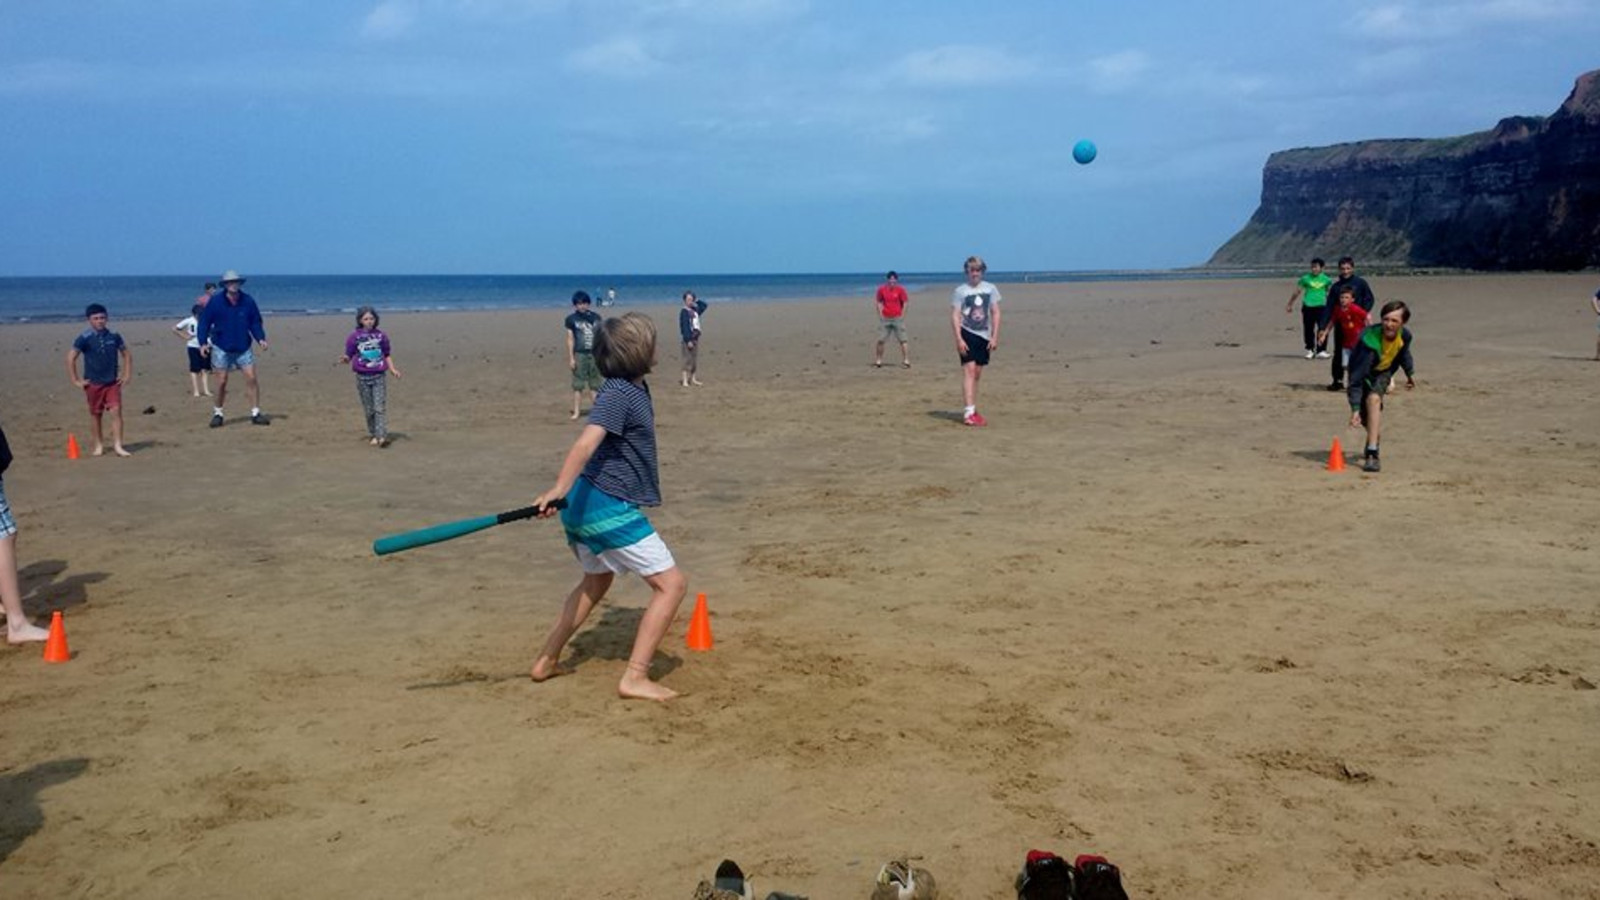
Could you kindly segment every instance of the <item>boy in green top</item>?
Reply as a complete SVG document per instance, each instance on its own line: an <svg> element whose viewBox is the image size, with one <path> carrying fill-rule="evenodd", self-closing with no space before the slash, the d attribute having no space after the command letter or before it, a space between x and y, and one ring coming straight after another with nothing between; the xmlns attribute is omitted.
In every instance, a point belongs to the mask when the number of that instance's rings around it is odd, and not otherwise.
<svg viewBox="0 0 1600 900"><path fill-rule="evenodd" d="M1325 339L1319 340L1319 332L1326 326L1330 311L1328 304L1328 290L1333 280L1324 273L1325 261L1315 257L1311 262L1310 272L1301 277L1286 307L1286 313L1292 313L1297 300L1302 302L1302 324L1306 358L1329 358Z"/></svg>

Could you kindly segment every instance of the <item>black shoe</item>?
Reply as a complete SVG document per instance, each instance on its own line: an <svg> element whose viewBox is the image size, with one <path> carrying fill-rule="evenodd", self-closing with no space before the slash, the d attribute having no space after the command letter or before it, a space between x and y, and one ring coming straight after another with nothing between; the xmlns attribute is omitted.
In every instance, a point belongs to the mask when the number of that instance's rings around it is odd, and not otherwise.
<svg viewBox="0 0 1600 900"><path fill-rule="evenodd" d="M270 420L262 413L256 413L251 416L250 422L254 425L267 426L271 424Z"/></svg>
<svg viewBox="0 0 1600 900"><path fill-rule="evenodd" d="M214 428L218 428L223 426L225 422L223 415L219 413L215 413L211 418L209 423L209 427Z"/></svg>
<svg viewBox="0 0 1600 900"><path fill-rule="evenodd" d="M1326 390L1330 392L1342 392L1346 390L1344 385L1338 382L1333 382L1327 386Z"/></svg>
<svg viewBox="0 0 1600 900"><path fill-rule="evenodd" d="M1120 870L1102 857L1090 855L1080 855L1075 862L1075 896L1081 900L1128 900L1128 896L1120 880Z"/></svg>
<svg viewBox="0 0 1600 900"><path fill-rule="evenodd" d="M1370 473L1378 473L1381 469L1379 458L1377 454L1369 453L1364 460L1363 465L1363 471Z"/></svg>

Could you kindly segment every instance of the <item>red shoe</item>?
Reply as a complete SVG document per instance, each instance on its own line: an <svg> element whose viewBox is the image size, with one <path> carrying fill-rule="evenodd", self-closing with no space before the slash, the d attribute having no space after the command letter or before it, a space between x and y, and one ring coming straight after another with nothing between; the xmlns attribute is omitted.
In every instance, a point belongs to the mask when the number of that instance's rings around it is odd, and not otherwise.
<svg viewBox="0 0 1600 900"><path fill-rule="evenodd" d="M986 420L979 414L975 412L968 416L964 417L963 424L969 426L982 427L988 424Z"/></svg>

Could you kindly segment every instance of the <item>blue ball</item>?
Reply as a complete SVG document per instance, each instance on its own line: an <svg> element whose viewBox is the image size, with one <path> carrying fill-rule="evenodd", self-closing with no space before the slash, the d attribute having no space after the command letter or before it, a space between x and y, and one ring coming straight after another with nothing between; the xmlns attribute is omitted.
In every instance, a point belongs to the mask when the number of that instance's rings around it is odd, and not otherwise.
<svg viewBox="0 0 1600 900"><path fill-rule="evenodd" d="M1080 140L1073 146L1072 155L1076 162L1082 165L1086 165L1092 162L1097 156L1097 150L1096 146L1092 141L1086 140Z"/></svg>

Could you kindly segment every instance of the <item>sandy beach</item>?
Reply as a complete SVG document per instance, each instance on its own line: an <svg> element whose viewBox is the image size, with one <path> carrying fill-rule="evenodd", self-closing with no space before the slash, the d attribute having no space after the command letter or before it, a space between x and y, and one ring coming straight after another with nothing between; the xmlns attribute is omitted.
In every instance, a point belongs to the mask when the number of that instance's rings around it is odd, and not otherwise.
<svg viewBox="0 0 1600 900"><path fill-rule="evenodd" d="M208 403L189 397L183 346L165 321L117 321L136 361L125 399L131 459L65 459L68 433L85 442L87 415L61 361L78 324L0 326L0 417L18 458L7 474L27 610L42 623L62 609L75 659L46 666L37 647L0 647L0 898L267 897L684 898L727 856L752 873L758 897L779 889L821 900L868 896L880 863L907 854L935 873L949 898L1003 899L1028 848L1107 855L1135 898L1600 898L1600 551L1600 446L1592 275L1370 277L1379 299L1411 303L1419 388L1389 403L1382 475L1363 475L1344 396L1327 392L1328 361L1302 359L1288 281L1242 280L1005 286L1003 336L980 390L989 428L963 428L946 288L914 293L907 315L913 368L870 366L876 321L867 299L714 306L706 313L699 388L679 388L673 306L645 307L667 336L653 380L665 504L651 518L714 613L715 650L685 651L686 603L653 671L684 696L667 705L619 701L614 693L648 589L628 578L571 646L576 674L536 686L526 672L577 570L554 522L524 522L388 558L371 554L376 536L520 506L549 485L574 436L559 311L384 316L404 378L389 385L391 448L369 447L349 368L338 366L346 318L272 318L260 369L270 428L251 427L238 380L225 428L207 429ZM1343 474L1323 469L1335 436L1352 462Z"/></svg>

